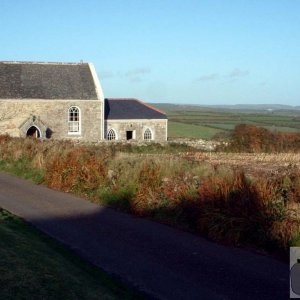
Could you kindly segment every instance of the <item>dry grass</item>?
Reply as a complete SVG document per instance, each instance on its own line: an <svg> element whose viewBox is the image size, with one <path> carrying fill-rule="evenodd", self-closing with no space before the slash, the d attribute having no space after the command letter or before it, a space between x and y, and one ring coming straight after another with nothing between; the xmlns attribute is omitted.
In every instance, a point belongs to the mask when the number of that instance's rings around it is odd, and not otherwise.
<svg viewBox="0 0 300 300"><path fill-rule="evenodd" d="M278 172L283 171L291 166L295 166L300 168L300 153L280 153L276 154L258 153L221 153L223 152L209 153L197 152L195 153L186 153L182 156L187 159L202 162L206 161L213 165L218 166L224 165L234 167L242 168L245 172L250 174L259 172L266 173Z"/></svg>
<svg viewBox="0 0 300 300"><path fill-rule="evenodd" d="M300 245L300 222L299 218L300 184L299 154L244 154L210 153L146 154L138 154L118 152L106 146L76 145L69 142L47 141L43 142L27 139L16 139L0 136L0 164L1 168L32 179L38 173L38 178L52 188L75 193L88 198L93 201L108 205L140 216L144 216L181 227L206 236L210 239L238 245L251 244L262 248L287 250L290 245Z"/></svg>

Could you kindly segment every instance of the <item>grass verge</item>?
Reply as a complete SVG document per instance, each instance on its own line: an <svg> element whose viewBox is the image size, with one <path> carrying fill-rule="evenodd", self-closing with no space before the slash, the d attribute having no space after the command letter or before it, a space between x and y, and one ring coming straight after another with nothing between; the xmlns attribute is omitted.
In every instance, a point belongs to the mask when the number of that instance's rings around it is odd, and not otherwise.
<svg viewBox="0 0 300 300"><path fill-rule="evenodd" d="M145 153L146 147L142 149L143 152L132 153L133 148L127 149L129 153L122 149L118 149L103 145L74 144L66 141L41 141L0 136L0 169L48 186L54 189L75 194L95 202L137 215L173 225L206 237L212 240L235 245L252 245L270 252L282 251L287 255L289 246L295 246L299 244L300 221L299 217L300 201L300 171L297 165L290 165L268 173L262 177L259 171L248 174L241 168L233 167L224 160L221 164L202 160L203 153L195 160L185 152L180 154L165 154L163 149L150 146L151 154ZM153 154L152 150L159 150L161 154Z"/></svg>
<svg viewBox="0 0 300 300"><path fill-rule="evenodd" d="M43 234L21 219L0 208L0 299L113 299L142 299L142 297L134 292L123 286L99 269L89 264L82 260L58 242Z"/></svg>

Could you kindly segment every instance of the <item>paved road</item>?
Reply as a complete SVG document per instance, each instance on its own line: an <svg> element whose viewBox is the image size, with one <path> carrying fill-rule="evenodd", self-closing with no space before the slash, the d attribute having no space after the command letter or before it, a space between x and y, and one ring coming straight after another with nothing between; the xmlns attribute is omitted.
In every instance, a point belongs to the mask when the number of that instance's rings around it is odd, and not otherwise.
<svg viewBox="0 0 300 300"><path fill-rule="evenodd" d="M51 190L42 186L37 186L29 182L0 172L0 206L25 219L44 232L66 244L82 257L149 295L154 298L164 299L288 299L289 285L289 276L288 265L270 258L250 253L239 249L213 244L199 237L166 226L101 207L71 195Z"/></svg>

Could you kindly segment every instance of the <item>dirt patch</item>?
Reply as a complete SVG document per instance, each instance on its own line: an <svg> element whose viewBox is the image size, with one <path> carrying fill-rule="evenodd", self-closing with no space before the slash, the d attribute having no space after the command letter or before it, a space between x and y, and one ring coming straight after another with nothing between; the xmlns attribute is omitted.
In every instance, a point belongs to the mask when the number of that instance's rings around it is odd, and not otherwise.
<svg viewBox="0 0 300 300"><path fill-rule="evenodd" d="M189 160L198 161L205 161L210 163L216 166L225 165L244 169L245 173L276 173L283 172L293 166L300 168L300 154L289 153L271 154L237 153L209 153L197 152L195 153L190 153L182 154L182 157Z"/></svg>

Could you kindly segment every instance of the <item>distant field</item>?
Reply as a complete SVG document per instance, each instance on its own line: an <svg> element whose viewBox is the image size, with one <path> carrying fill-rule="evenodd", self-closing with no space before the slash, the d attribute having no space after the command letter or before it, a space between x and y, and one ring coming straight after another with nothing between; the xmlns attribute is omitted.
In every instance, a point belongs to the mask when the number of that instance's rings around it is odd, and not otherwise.
<svg viewBox="0 0 300 300"><path fill-rule="evenodd" d="M180 105L167 105L165 104L161 106L156 104L157 107L163 109L166 113L169 119L168 136L172 138L184 137L208 139L213 139L216 134L229 133L238 124L251 124L259 127L263 127L271 130L285 132L300 132L300 111L287 110L277 111L270 111L264 110L256 111L244 110L212 108L198 106Z"/></svg>
<svg viewBox="0 0 300 300"><path fill-rule="evenodd" d="M168 136L171 137L175 138L182 137L187 137L201 139L212 139L217 133L222 132L224 131L219 129L218 129L200 125L196 125L185 123L184 123L169 121L168 126Z"/></svg>

